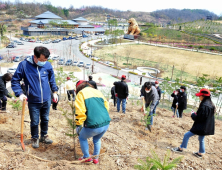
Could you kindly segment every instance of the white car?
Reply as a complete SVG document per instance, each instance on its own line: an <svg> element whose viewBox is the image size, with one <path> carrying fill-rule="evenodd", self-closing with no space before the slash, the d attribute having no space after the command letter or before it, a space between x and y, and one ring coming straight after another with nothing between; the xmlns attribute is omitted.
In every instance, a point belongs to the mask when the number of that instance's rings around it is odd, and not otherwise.
<svg viewBox="0 0 222 170"><path fill-rule="evenodd" d="M91 64L89 63L88 62L85 66L86 69L90 69Z"/></svg>
<svg viewBox="0 0 222 170"><path fill-rule="evenodd" d="M78 65L78 61L74 61L72 65L73 66L77 66Z"/></svg>
<svg viewBox="0 0 222 170"><path fill-rule="evenodd" d="M14 73L15 73L17 68L9 68L7 71L7 73L10 73L14 75Z"/></svg>
<svg viewBox="0 0 222 170"><path fill-rule="evenodd" d="M41 40L37 40L36 43L42 43L42 41Z"/></svg>
<svg viewBox="0 0 222 170"><path fill-rule="evenodd" d="M44 41L43 44L49 44L51 42L47 41Z"/></svg>
<svg viewBox="0 0 222 170"><path fill-rule="evenodd" d="M82 61L81 60L77 66L80 67L84 67L84 62Z"/></svg>

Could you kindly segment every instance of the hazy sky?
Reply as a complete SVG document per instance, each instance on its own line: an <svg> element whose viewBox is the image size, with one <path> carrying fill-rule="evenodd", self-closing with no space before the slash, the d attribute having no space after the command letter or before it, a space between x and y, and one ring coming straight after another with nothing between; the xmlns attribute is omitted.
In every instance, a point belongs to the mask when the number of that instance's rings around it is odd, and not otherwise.
<svg viewBox="0 0 222 170"><path fill-rule="evenodd" d="M80 0L49 0L50 1L52 5L66 7L68 8L71 4L75 7L73 8L78 8L84 5L85 6L92 6L92 5L105 7L109 8L122 10L141 11L150 12L154 11L158 9L164 9L171 8L182 9L186 8L191 9L205 9L215 13L215 14L220 15L222 14L222 0L212 0L208 1L204 0L152 0L154 1L148 0L134 0L136 1L130 0ZM21 0L19 1L26 2L44 2L48 0L22 0ZM16 1L14 0L9 0L12 1Z"/></svg>

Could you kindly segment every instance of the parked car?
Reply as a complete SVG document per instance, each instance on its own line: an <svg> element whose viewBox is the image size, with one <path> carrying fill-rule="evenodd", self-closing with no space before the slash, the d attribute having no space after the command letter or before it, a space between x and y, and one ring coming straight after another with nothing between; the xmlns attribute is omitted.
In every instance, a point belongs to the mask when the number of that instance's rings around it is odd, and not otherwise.
<svg viewBox="0 0 222 170"><path fill-rule="evenodd" d="M20 38L21 41L25 41L25 38Z"/></svg>
<svg viewBox="0 0 222 170"><path fill-rule="evenodd" d="M82 61L80 61L78 65L78 67L84 67L84 62Z"/></svg>
<svg viewBox="0 0 222 170"><path fill-rule="evenodd" d="M45 41L44 40L43 44L49 44L51 42Z"/></svg>
<svg viewBox="0 0 222 170"><path fill-rule="evenodd" d="M66 37L63 37L63 41L68 40Z"/></svg>
<svg viewBox="0 0 222 170"><path fill-rule="evenodd" d="M20 62L22 60L22 56L16 56L14 60L14 62Z"/></svg>
<svg viewBox="0 0 222 170"><path fill-rule="evenodd" d="M65 65L69 66L72 65L72 60L70 59L66 61Z"/></svg>
<svg viewBox="0 0 222 170"><path fill-rule="evenodd" d="M82 37L84 38L88 37L88 36L84 34Z"/></svg>
<svg viewBox="0 0 222 170"><path fill-rule="evenodd" d="M4 59L3 58L2 54L1 56L0 54L0 60Z"/></svg>
<svg viewBox="0 0 222 170"><path fill-rule="evenodd" d="M31 39L27 42L35 42L35 40L33 39Z"/></svg>
<svg viewBox="0 0 222 170"><path fill-rule="evenodd" d="M10 43L7 47L6 45L6 48L15 48L15 46L11 44Z"/></svg>
<svg viewBox="0 0 222 170"><path fill-rule="evenodd" d="M77 66L78 65L78 61L74 61L72 64L73 66Z"/></svg>
<svg viewBox="0 0 222 170"><path fill-rule="evenodd" d="M56 56L52 57L52 60L58 60L59 58L59 56Z"/></svg>
<svg viewBox="0 0 222 170"><path fill-rule="evenodd" d="M55 39L59 42L61 42L61 39Z"/></svg>
<svg viewBox="0 0 222 170"><path fill-rule="evenodd" d="M49 55L48 60L52 60L52 56L50 56Z"/></svg>
<svg viewBox="0 0 222 170"><path fill-rule="evenodd" d="M60 65L64 65L65 63L65 59L59 59L58 65L59 64Z"/></svg>
<svg viewBox="0 0 222 170"><path fill-rule="evenodd" d="M99 33L95 33L95 35L99 35Z"/></svg>
<svg viewBox="0 0 222 170"><path fill-rule="evenodd" d="M40 40L36 40L36 43L42 43L42 41Z"/></svg>
<svg viewBox="0 0 222 170"><path fill-rule="evenodd" d="M88 62L85 66L86 69L90 69L91 64L89 63Z"/></svg>
<svg viewBox="0 0 222 170"><path fill-rule="evenodd" d="M57 40L53 40L52 43L59 43L59 41Z"/></svg>
<svg viewBox="0 0 222 170"><path fill-rule="evenodd" d="M14 74L16 70L16 68L10 68L7 70L7 74L8 73Z"/></svg>
<svg viewBox="0 0 222 170"><path fill-rule="evenodd" d="M22 42L17 42L18 45L24 45L24 43Z"/></svg>

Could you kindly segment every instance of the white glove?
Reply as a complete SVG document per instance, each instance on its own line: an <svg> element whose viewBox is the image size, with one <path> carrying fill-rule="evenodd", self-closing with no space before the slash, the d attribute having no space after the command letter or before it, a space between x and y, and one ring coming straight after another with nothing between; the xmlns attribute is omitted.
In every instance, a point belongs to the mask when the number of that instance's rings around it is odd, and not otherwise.
<svg viewBox="0 0 222 170"><path fill-rule="evenodd" d="M27 98L28 97L23 94L22 93L19 97L19 98L22 102L24 98L26 101Z"/></svg>
<svg viewBox="0 0 222 170"><path fill-rule="evenodd" d="M13 97L10 99L15 100L15 98Z"/></svg>
<svg viewBox="0 0 222 170"><path fill-rule="evenodd" d="M53 93L53 99L56 104L58 101L58 95L55 93Z"/></svg>
<svg viewBox="0 0 222 170"><path fill-rule="evenodd" d="M141 96L141 100L145 99L144 98L144 96Z"/></svg>
<svg viewBox="0 0 222 170"><path fill-rule="evenodd" d="M175 104L178 106L178 103Z"/></svg>

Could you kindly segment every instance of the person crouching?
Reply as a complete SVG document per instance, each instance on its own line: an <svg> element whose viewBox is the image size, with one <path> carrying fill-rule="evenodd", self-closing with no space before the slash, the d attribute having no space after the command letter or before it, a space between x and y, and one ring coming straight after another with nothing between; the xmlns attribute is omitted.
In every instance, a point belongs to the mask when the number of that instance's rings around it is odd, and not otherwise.
<svg viewBox="0 0 222 170"><path fill-rule="evenodd" d="M89 158L84 162L93 162L95 164L99 163L98 156L94 158L95 159L90 158L89 152L89 148L87 139L93 137L94 149L93 156L99 155L100 153L101 144L101 140L100 140L106 131L108 130L109 124L111 120L109 116L109 104L108 102L100 91L93 88L93 86L87 82L83 80L81 80L77 82L76 87L76 97L75 104L76 124L77 126L76 131L79 136L79 138L81 149L83 153L83 157L79 158L79 160L84 160L82 159Z"/></svg>

